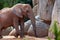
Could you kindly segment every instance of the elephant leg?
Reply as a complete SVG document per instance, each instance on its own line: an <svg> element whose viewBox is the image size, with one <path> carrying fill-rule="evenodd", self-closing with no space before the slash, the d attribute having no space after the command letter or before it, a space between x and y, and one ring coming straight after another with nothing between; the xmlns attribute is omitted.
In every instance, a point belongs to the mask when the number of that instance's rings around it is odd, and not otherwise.
<svg viewBox="0 0 60 40"><path fill-rule="evenodd" d="M2 30L2 25L0 23L0 39L3 38L2 35L2 31L1 28Z"/></svg>
<svg viewBox="0 0 60 40"><path fill-rule="evenodd" d="M37 37L36 30L36 25L35 16L33 14L32 12L32 14L28 14L28 16L30 19L33 26L33 29L35 33L36 38Z"/></svg>
<svg viewBox="0 0 60 40"><path fill-rule="evenodd" d="M18 24L19 26L18 21L18 19L16 18L13 19L13 23L14 25L13 26L15 27L16 31L15 37L18 37L19 33L19 29Z"/></svg>
<svg viewBox="0 0 60 40"><path fill-rule="evenodd" d="M2 30L0 30L0 39L3 38L2 36L2 32L1 34Z"/></svg>
<svg viewBox="0 0 60 40"><path fill-rule="evenodd" d="M23 38L24 36L24 18L21 18L20 21L20 30L21 28L20 37Z"/></svg>

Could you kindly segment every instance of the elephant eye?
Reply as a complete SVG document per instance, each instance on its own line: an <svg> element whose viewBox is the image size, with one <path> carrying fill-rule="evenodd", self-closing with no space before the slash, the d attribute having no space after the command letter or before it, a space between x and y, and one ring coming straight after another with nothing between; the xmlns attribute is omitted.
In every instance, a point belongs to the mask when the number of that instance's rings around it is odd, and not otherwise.
<svg viewBox="0 0 60 40"><path fill-rule="evenodd" d="M29 12L29 10L26 11Z"/></svg>

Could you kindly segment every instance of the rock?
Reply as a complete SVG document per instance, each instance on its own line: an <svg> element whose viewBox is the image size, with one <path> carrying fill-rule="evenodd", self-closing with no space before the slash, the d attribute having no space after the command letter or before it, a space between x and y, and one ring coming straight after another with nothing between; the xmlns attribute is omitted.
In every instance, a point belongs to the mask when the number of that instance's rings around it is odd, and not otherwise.
<svg viewBox="0 0 60 40"><path fill-rule="evenodd" d="M2 31L2 35L4 35L4 36L9 34L13 29L13 27L8 27L7 29L3 30Z"/></svg>
<svg viewBox="0 0 60 40"><path fill-rule="evenodd" d="M28 30L31 24L31 20L29 20L25 22L24 25L25 32ZM35 20L38 21L42 21L44 20L40 20L40 16L38 14L36 17L35 15Z"/></svg>
<svg viewBox="0 0 60 40"><path fill-rule="evenodd" d="M48 36L51 38L55 38L54 32L53 29L54 29L52 25L53 25L56 20L58 25L57 28L59 31L60 29L60 0L55 0L55 2L52 14L52 20L49 30ZM51 35L52 35L52 36L51 37Z"/></svg>
<svg viewBox="0 0 60 40"><path fill-rule="evenodd" d="M36 21L36 29L37 33L36 31L38 37L44 37L48 35L48 33L49 25L46 24L40 21ZM33 26L31 25L27 33L29 35L34 36Z"/></svg>
<svg viewBox="0 0 60 40"><path fill-rule="evenodd" d="M15 37L16 31L14 28L9 34L9 36L13 36L14 35Z"/></svg>
<svg viewBox="0 0 60 40"><path fill-rule="evenodd" d="M38 15L36 16L35 17L36 22L37 21L41 21L40 18L40 16Z"/></svg>
<svg viewBox="0 0 60 40"><path fill-rule="evenodd" d="M28 20L28 21L24 23L24 28L25 34L29 28L31 24L31 20Z"/></svg>
<svg viewBox="0 0 60 40"><path fill-rule="evenodd" d="M37 13L38 5L37 5L33 7L33 11L35 16L37 16Z"/></svg>

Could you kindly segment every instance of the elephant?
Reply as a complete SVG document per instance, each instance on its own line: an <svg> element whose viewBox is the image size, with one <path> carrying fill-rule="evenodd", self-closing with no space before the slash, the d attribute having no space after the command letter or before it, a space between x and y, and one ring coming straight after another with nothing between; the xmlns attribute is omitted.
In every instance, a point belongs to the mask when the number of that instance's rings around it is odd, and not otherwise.
<svg viewBox="0 0 60 40"><path fill-rule="evenodd" d="M33 26L33 29L35 33L35 35L37 38L36 31L35 18L35 17L32 10L31 6L28 4L23 4L19 3L15 5L10 8L6 8L1 10L0 15L0 38L2 38L2 33L1 32L2 30L7 28L8 27L12 26L15 27L16 31L16 35L14 36L18 37L18 33L22 39L24 36L24 17L26 17L30 18L31 22ZM18 25L20 25L21 31L19 31Z"/></svg>
<svg viewBox="0 0 60 40"><path fill-rule="evenodd" d="M49 25L43 22L43 20L41 20L39 15L37 15L36 17L35 15L36 25L36 33L39 38L44 37L46 37L48 35ZM31 24L31 20L29 20L25 22L24 25L24 31L25 33L24 32L25 35L34 36L33 27ZM12 30L9 34L9 36L15 36L16 32L15 28L14 30L13 28ZM20 29L20 31L21 31L21 30Z"/></svg>

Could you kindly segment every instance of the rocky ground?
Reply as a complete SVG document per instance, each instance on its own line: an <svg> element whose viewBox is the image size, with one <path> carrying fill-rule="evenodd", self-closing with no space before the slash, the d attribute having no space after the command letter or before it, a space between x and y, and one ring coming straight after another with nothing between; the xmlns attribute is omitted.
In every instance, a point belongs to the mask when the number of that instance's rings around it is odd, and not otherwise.
<svg viewBox="0 0 60 40"><path fill-rule="evenodd" d="M19 38L15 38L14 36L3 36L3 38L1 39L0 40L48 40L47 38L39 38L28 36L24 36L26 37L22 39L18 37ZM52 40L53 40L53 39L52 38Z"/></svg>

